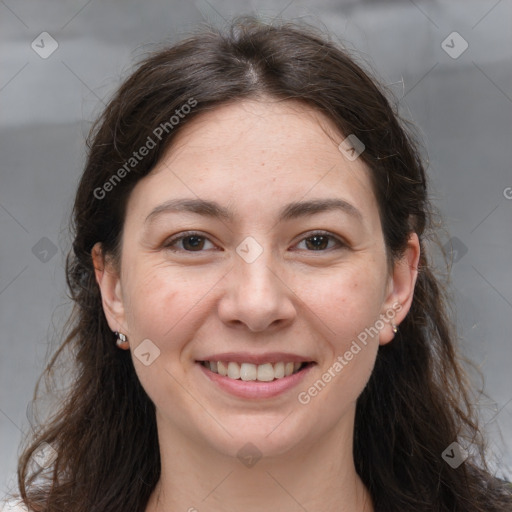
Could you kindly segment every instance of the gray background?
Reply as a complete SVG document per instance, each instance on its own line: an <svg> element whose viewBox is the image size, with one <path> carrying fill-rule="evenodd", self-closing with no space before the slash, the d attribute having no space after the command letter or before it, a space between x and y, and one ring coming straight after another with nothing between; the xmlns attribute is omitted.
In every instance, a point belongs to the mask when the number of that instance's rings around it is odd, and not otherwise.
<svg viewBox="0 0 512 512"><path fill-rule="evenodd" d="M64 280L64 256L70 244L66 231L74 190L84 162L84 138L92 121L144 46L164 39L177 40L205 19L218 26L235 14L257 12L268 17L299 18L329 31L356 50L400 100L401 112L417 124L428 155L433 197L446 221L445 243L451 238L455 250L452 272L454 306L464 354L473 359L484 374L487 397L482 399L483 420L490 435L490 449L495 455L498 474L511 478L512 454L512 348L510 335L512 324L512 211L511 132L512 110L512 7L511 0L422 2L412 1L277 0L260 2L224 0L171 1L72 0L64 3L56 0L0 0L0 226L1 232L0 267L0 496L13 486L20 435L30 427L26 408L44 364L59 341L58 335L69 309ZM39 44L44 30L58 42L58 49L46 59L41 58L31 47L32 40ZM448 35L457 31L469 45L464 54L451 56L444 50L459 53L464 42Z"/></svg>

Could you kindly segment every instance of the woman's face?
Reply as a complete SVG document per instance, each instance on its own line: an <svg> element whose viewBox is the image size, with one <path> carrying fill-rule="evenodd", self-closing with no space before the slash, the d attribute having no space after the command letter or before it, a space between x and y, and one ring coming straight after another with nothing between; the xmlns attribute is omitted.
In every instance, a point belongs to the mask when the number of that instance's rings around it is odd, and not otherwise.
<svg viewBox="0 0 512 512"><path fill-rule="evenodd" d="M278 455L296 447L312 446L331 434L351 437L356 401L370 376L379 345L393 339L391 323L399 324L409 309L419 253L416 236L412 237L404 259L389 270L376 200L370 184L369 172L359 157L351 161L337 147L343 139L324 116L297 103L246 101L220 107L195 119L181 131L168 152L149 175L138 182L129 199L122 240L121 273L97 273L110 328L127 334L136 371L144 389L156 406L159 429L171 437L189 440L197 446L234 456L249 441L264 455ZM336 138L334 143L321 126Z"/></svg>

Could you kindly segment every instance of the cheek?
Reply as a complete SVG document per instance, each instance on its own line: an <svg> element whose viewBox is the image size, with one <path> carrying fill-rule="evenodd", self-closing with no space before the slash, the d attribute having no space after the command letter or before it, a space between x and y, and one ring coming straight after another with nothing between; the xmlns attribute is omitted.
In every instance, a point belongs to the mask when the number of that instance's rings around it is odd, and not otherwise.
<svg viewBox="0 0 512 512"><path fill-rule="evenodd" d="M187 336L196 331L201 322L202 312L207 304L208 293L220 279L216 273L201 274L199 279L191 269L183 271L170 267L160 266L148 267L138 266L139 270L131 272L128 278L126 315L130 331L140 340L148 338L154 341L162 351L173 350L187 341Z"/></svg>
<svg viewBox="0 0 512 512"><path fill-rule="evenodd" d="M298 401L310 416L315 418L319 426L331 428L333 424L342 420L346 414L354 410L358 398L364 389L371 375L374 365L377 352L377 346L368 344L367 346L360 345L359 352L353 354L351 350L347 351L352 354L350 360L346 359L345 353L332 362L319 374L315 378L304 384L298 396Z"/></svg>
<svg viewBox="0 0 512 512"><path fill-rule="evenodd" d="M139 267L138 272L133 268L126 291L129 298L126 310L126 315L131 338L134 342L131 346L135 370L142 386L153 401L161 407L166 407L169 397L173 397L173 403L167 406L178 406L181 396L184 401L179 407L185 407L187 398L180 385L183 369L182 365L186 355L186 348L204 321L204 316L208 303L208 292L219 279L203 276L202 280L192 278L187 270L187 275L169 267L156 266L143 268ZM149 340L158 348L158 352L150 345L151 358L147 366L139 356L142 350L137 348L140 343Z"/></svg>
<svg viewBox="0 0 512 512"><path fill-rule="evenodd" d="M332 346L338 351L344 351L345 345L367 327L374 324L380 313L383 299L384 281L383 277L374 263L366 265L354 265L344 268L332 269L328 272L305 278L299 275L295 279L296 294L325 326Z"/></svg>
<svg viewBox="0 0 512 512"><path fill-rule="evenodd" d="M321 369L303 385L299 399L300 404L310 403L327 423L336 421L353 405L364 388L371 374L378 349L378 337L371 329L379 318L382 304L384 284L383 276L375 265L339 270L331 275L311 280L301 290L300 295L304 302L326 327L324 332Z"/></svg>

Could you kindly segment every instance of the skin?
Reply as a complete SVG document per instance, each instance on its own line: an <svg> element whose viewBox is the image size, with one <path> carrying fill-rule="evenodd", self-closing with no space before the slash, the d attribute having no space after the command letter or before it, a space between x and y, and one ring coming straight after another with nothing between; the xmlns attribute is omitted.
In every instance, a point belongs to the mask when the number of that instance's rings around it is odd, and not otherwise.
<svg viewBox="0 0 512 512"><path fill-rule="evenodd" d="M413 233L403 257L389 269L377 205L369 180L369 171L360 158L353 161L344 158L337 146L344 138L323 115L298 103L261 100L224 105L195 119L180 131L171 148L149 175L139 181L130 195L123 233L120 270L103 258L100 243L92 251L105 312L110 328L127 334L138 379L156 406L162 465L161 478L149 501L146 512L169 510L228 511L374 511L369 494L355 471L352 450L356 401L372 372L378 346L391 342L394 335L389 321L308 404L301 404L296 396L317 381L350 346L354 339L398 303L401 307L392 320L398 326L410 309L417 273L419 242ZM317 363L298 386L276 397L254 400L235 397L218 388L202 372L195 361L216 353L244 351L259 354L272 351L300 354ZM144 222L154 207L174 198L209 199L233 210L232 222L188 212L166 213ZM279 222L276 215L287 203L326 198L341 198L359 210L361 219L337 209ZM249 235L262 247L263 253L250 264L237 254L236 247ZM236 454L248 441L257 447L263 457L251 468L242 465ZM161 351L148 367L141 362L133 351L147 338ZM170 238L190 229L205 237L196 251L188 239L175 242L173 248L165 247ZM318 229L335 236L315 251L310 237Z"/></svg>

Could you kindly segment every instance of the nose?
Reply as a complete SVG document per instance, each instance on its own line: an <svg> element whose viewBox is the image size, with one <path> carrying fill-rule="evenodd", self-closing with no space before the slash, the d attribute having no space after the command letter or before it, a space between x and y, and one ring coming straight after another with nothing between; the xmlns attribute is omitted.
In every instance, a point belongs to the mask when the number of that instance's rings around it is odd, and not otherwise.
<svg viewBox="0 0 512 512"><path fill-rule="evenodd" d="M292 323L297 314L293 299L294 295L293 291L278 263L272 260L271 256L265 251L254 261L249 263L236 255L234 267L225 278L227 280L225 292L219 302L218 313L222 321L231 327L244 327L251 331L256 332L281 328Z"/></svg>

